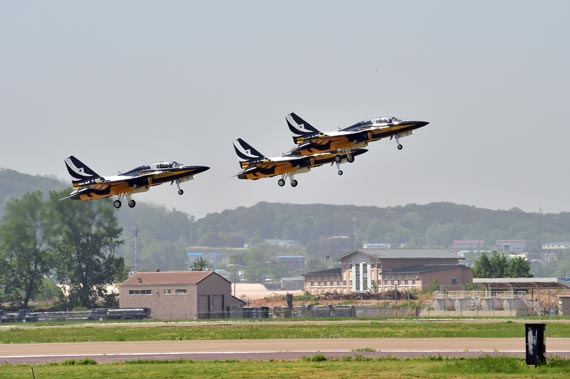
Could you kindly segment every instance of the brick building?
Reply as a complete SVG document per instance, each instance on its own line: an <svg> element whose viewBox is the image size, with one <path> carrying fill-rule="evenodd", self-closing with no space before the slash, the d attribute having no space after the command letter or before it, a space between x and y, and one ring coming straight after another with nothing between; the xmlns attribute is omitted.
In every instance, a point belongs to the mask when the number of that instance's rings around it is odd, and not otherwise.
<svg viewBox="0 0 570 379"><path fill-rule="evenodd" d="M121 308L136 308L143 307L151 309L151 317L155 319L174 320L183 320L214 317L227 317L233 307L242 307L245 303L231 295L231 283L220 275L212 271L176 271L166 272L138 272L120 285L119 300Z"/></svg>
<svg viewBox="0 0 570 379"><path fill-rule="evenodd" d="M345 293L376 291L385 292L396 290L401 291L423 291L437 282L442 290L461 290L464 284L471 282L473 277L470 269L459 262L464 259L451 250L435 249L401 249L383 250L356 250L340 258L341 267L333 269L314 272L305 274L305 291L314 294L330 292Z"/></svg>

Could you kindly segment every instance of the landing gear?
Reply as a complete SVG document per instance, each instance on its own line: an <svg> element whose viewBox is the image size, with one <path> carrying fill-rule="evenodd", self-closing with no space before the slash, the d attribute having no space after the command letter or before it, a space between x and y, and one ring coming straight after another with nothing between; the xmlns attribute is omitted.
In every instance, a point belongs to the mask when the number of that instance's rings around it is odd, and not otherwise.
<svg viewBox="0 0 570 379"><path fill-rule="evenodd" d="M339 176L343 175L343 171L342 170L338 170L337 173Z"/></svg>
<svg viewBox="0 0 570 379"><path fill-rule="evenodd" d="M343 158L339 155L337 155L338 156L335 156L334 160L336 161L334 162L340 163L342 159Z"/></svg>
<svg viewBox="0 0 570 379"><path fill-rule="evenodd" d="M283 174L281 178L277 182L280 187L281 187L285 186L286 182L286 179L289 178L291 186L294 187L298 186L298 182L294 177L292 173L285 173L287 174Z"/></svg>
<svg viewBox="0 0 570 379"><path fill-rule="evenodd" d="M128 206L131 208L134 208L136 204L137 203L133 200L131 198L128 202Z"/></svg>
<svg viewBox="0 0 570 379"><path fill-rule="evenodd" d="M398 150L402 150L403 149L403 145L399 144L398 143L397 148Z"/></svg>
<svg viewBox="0 0 570 379"><path fill-rule="evenodd" d="M113 206L118 209L119 208L120 208L122 204L120 200L116 200L113 202Z"/></svg>
<svg viewBox="0 0 570 379"><path fill-rule="evenodd" d="M348 156L347 154L347 162L352 163L356 160L355 159L353 155L349 154Z"/></svg>
<svg viewBox="0 0 570 379"><path fill-rule="evenodd" d="M178 194L183 196L184 192L180 187L180 182L178 179L174 181L176 183L178 190ZM172 182L171 183L172 185Z"/></svg>

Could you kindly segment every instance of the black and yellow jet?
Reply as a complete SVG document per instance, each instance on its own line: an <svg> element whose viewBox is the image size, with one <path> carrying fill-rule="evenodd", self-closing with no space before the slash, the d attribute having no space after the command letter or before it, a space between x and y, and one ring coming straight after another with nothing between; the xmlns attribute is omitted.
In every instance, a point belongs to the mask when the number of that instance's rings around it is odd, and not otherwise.
<svg viewBox="0 0 570 379"><path fill-rule="evenodd" d="M297 146L289 153L295 155L309 156L314 154L341 151L350 154L350 150L365 147L371 142L380 140L389 137L396 140L398 151L403 148L399 141L400 138L413 134L414 130L429 124L429 122L423 121L411 121L401 120L395 117L380 117L359 122L353 125L337 131L329 132L322 132L294 113L290 113L286 118L287 124L293 135L293 141Z"/></svg>
<svg viewBox="0 0 570 379"><path fill-rule="evenodd" d="M86 165L73 156L69 156L65 161L67 169L72 178L73 190L65 199L82 200L88 200L118 196L118 199L113 202L114 208L120 208L122 199L126 197L129 207L133 208L137 204L131 197L132 193L147 192L151 187L169 182L177 185L179 196L185 192L180 188L180 183L193 179L195 175L208 170L207 166L187 166L174 161L167 161L151 164L143 165L126 172L113 176L103 177L96 173Z"/></svg>
<svg viewBox="0 0 570 379"><path fill-rule="evenodd" d="M342 176L343 172L338 165L347 162L353 162L355 156L365 153L367 149L356 149L351 151L350 155L345 152L341 152L316 154L310 156L286 155L279 157L269 158L264 155L240 138L234 142L234 148L240 160L240 167L244 170L236 175L240 179L244 179L255 180L268 177L281 176L278 182L278 186L284 186L288 177L292 187L296 187L298 182L295 178L296 174L304 173L310 171L312 168L321 166L328 163L337 163L337 173Z"/></svg>

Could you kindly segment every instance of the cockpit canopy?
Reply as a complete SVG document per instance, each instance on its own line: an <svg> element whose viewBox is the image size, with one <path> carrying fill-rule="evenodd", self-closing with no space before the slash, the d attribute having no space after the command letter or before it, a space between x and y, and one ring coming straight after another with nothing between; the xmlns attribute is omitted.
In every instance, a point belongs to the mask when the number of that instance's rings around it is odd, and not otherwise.
<svg viewBox="0 0 570 379"><path fill-rule="evenodd" d="M173 168L182 165L175 161L170 162L168 161L160 161L162 162L156 163L151 165L151 167L156 167L154 168L160 169Z"/></svg>
<svg viewBox="0 0 570 379"><path fill-rule="evenodd" d="M356 130L372 126L385 124L392 123L396 123L402 121L402 120L392 116L393 117L387 117L381 116L376 118L359 122L342 130Z"/></svg>
<svg viewBox="0 0 570 379"><path fill-rule="evenodd" d="M161 162L144 165L142 165L126 172L122 173L122 175L135 175L144 171L162 169L176 168L177 167L182 166L182 164L175 161L161 161Z"/></svg>

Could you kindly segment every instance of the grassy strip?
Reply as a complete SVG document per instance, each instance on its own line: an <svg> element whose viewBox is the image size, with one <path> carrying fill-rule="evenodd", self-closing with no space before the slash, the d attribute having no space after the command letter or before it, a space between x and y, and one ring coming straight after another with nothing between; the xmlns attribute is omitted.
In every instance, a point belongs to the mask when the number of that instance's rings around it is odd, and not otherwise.
<svg viewBox="0 0 570 379"><path fill-rule="evenodd" d="M464 359L421 358L409 359L349 357L342 359L331 359L319 354L302 360L288 361L163 361L138 361L123 363L100 364L88 359L52 364L31 366L27 365L1 365L0 370L2 378L9 379L32 378L32 368L36 377L44 379L56 378L60 379L71 378L93 379L98 378L121 378L125 379L147 377L155 379L178 378L251 378L302 378L321 379L349 378L354 379L367 378L459 378L567 378L570 371L570 360L549 360L547 365L536 368L525 364L524 359L505 357L487 357Z"/></svg>
<svg viewBox="0 0 570 379"><path fill-rule="evenodd" d="M320 323L305 324L239 323L224 325L179 326L175 324L149 327L103 327L98 325L65 327L38 327L30 326L0 330L0 343L32 343L77 342L130 341L199 340L252 339L328 338L515 338L524 336L524 325L508 321L483 323L455 322L390 322L374 321L349 324L335 324L324 321ZM570 338L570 323L547 323L546 330L548 338Z"/></svg>

